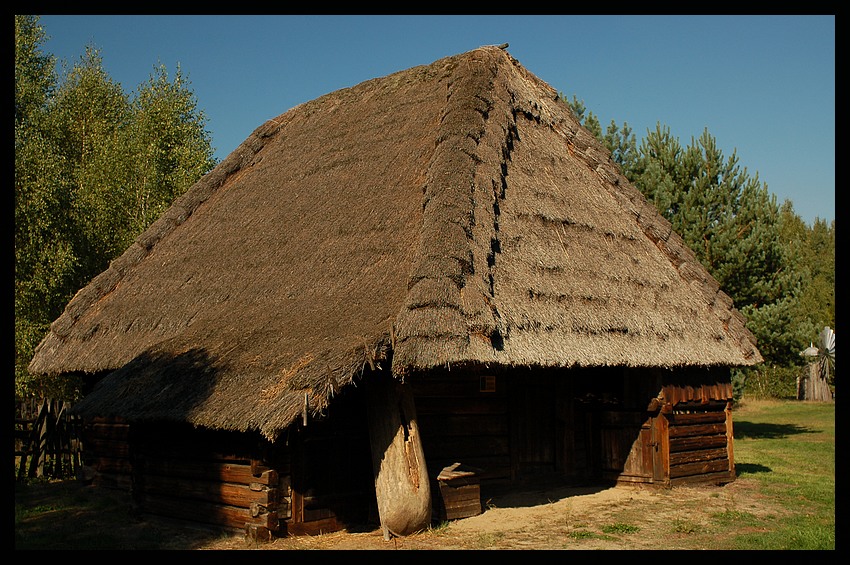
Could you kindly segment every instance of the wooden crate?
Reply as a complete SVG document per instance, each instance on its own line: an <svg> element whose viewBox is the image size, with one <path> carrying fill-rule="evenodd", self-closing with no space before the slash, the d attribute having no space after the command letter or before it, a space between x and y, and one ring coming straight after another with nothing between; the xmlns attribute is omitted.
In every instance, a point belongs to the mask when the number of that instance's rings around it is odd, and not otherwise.
<svg viewBox="0 0 850 565"><path fill-rule="evenodd" d="M480 485L480 470L468 466L464 466L459 463L454 464L444 468L437 477L437 482L439 490L438 510L439 520L452 520L475 516L481 514Z"/></svg>

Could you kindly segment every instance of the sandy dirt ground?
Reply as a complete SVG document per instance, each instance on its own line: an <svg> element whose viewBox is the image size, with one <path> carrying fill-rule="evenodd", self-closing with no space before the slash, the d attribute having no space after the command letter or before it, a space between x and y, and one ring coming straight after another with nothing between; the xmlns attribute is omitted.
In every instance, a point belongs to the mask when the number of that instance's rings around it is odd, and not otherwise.
<svg viewBox="0 0 850 565"><path fill-rule="evenodd" d="M261 543L248 539L243 532L215 530L186 522L146 516L133 516L128 494L71 482L37 485L16 491L16 515L18 506L43 509L16 522L16 546L35 549L75 549L96 548L186 550L443 550L643 550L730 549L732 536L749 533L736 523L735 516L750 515L773 518L786 512L774 500L763 497L752 478L742 476L730 484L666 488L643 486L589 487L579 488L557 487L526 491L516 491L482 501L481 515L434 525L421 533L385 540L379 527L374 524L347 531L311 536L292 536ZM50 508L57 498L80 501L63 510ZM45 548L29 540L44 540ZM91 535L100 530L105 536Z"/></svg>
<svg viewBox="0 0 850 565"><path fill-rule="evenodd" d="M670 549L722 549L722 538L733 533L713 525L712 516L732 512L746 512L754 514L775 513L779 511L764 501L753 500L753 490L746 480L739 480L724 486L677 487L665 489L654 487L622 486L606 488L559 488L537 491L516 492L483 502L483 511L480 515L450 522L417 534L385 540L380 529L358 532L338 532L320 535L280 538L268 543L253 542L240 535L219 538L197 549L218 550L484 550L494 549L563 550L636 549L647 550Z"/></svg>

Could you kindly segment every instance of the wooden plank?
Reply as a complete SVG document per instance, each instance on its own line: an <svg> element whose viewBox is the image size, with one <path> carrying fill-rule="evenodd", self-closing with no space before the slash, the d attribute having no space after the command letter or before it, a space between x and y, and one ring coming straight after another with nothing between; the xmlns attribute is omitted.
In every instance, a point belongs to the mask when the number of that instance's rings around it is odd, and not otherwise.
<svg viewBox="0 0 850 565"><path fill-rule="evenodd" d="M439 517L444 520L450 520L464 518L481 514L481 497L478 485L468 485L456 488L440 484L439 498L436 502Z"/></svg>
<svg viewBox="0 0 850 565"><path fill-rule="evenodd" d="M84 433L87 440L98 439L127 440L129 436L129 425L125 424L113 424L97 423L84 426Z"/></svg>
<svg viewBox="0 0 850 565"><path fill-rule="evenodd" d="M336 513L332 510L323 506L317 506L309 509L306 504L303 516L303 522L315 522L331 518L336 518Z"/></svg>
<svg viewBox="0 0 850 565"><path fill-rule="evenodd" d="M735 479L734 475L728 471L720 471L722 472L708 473L700 475L695 475L679 477L670 480L670 486L692 485L707 484L723 484L731 482Z"/></svg>
<svg viewBox="0 0 850 565"><path fill-rule="evenodd" d="M509 431L508 417L504 414L483 414L467 415L445 414L419 415L420 428L424 438L433 437L475 435L507 435Z"/></svg>
<svg viewBox="0 0 850 565"><path fill-rule="evenodd" d="M285 522L285 527L287 535L309 535L314 536L339 531L345 529L345 525L341 523L334 517L314 521L306 522Z"/></svg>
<svg viewBox="0 0 850 565"><path fill-rule="evenodd" d="M254 476L251 469L252 465L201 461L188 461L144 459L144 473L177 477L201 478L211 480L217 480L223 482L248 484L256 482L265 485L275 485L279 479L277 472L273 470L266 470L259 476Z"/></svg>
<svg viewBox="0 0 850 565"><path fill-rule="evenodd" d="M465 504L471 501L480 501L480 487L477 485L467 485L459 487L449 487L441 484L440 491L446 504L453 503L460 503Z"/></svg>
<svg viewBox="0 0 850 565"><path fill-rule="evenodd" d="M696 413L673 413L668 416L672 425L688 425L725 422L726 416L723 409Z"/></svg>
<svg viewBox="0 0 850 565"><path fill-rule="evenodd" d="M507 392L505 380L506 376L502 374L488 375L495 377L495 392L481 392L481 375L475 372L463 371L452 371L443 375L431 373L424 377L410 380L413 393L416 398L439 397L474 397L484 394L491 396L505 396Z"/></svg>
<svg viewBox="0 0 850 565"><path fill-rule="evenodd" d="M211 524L222 525L242 529L248 524L264 527L276 532L279 528L277 512L268 512L256 517L252 517L249 509L169 497L163 497L151 495L143 495L138 501L141 512Z"/></svg>
<svg viewBox="0 0 850 565"><path fill-rule="evenodd" d="M725 448L727 444L727 439L725 435L714 435L712 436L697 436L678 438L674 438L670 440L670 449L671 453L700 449L721 448Z"/></svg>
<svg viewBox="0 0 850 565"><path fill-rule="evenodd" d="M695 386L687 385L664 385L662 388L662 394L666 402L675 405L697 401L706 403L718 400L723 401L733 399L733 392L731 383L716 383L709 385L699 385Z"/></svg>
<svg viewBox="0 0 850 565"><path fill-rule="evenodd" d="M423 439L424 447L429 458L462 460L466 462L469 458L499 455L507 455L511 452L508 438L504 436L470 436L460 437L446 436L438 439L434 438Z"/></svg>
<svg viewBox="0 0 850 565"><path fill-rule="evenodd" d="M220 446L199 435L197 439L193 437L188 437L172 439L168 442L161 442L158 437L147 437L134 440L133 447L136 454L143 458L153 457L161 459L200 459L224 463L243 464L250 464L255 461L249 453L237 453L233 450L222 450Z"/></svg>
<svg viewBox="0 0 850 565"><path fill-rule="evenodd" d="M674 466L723 459L728 462L727 452L725 447L718 449L705 449L671 454L671 465Z"/></svg>
<svg viewBox="0 0 850 565"><path fill-rule="evenodd" d="M671 478L675 478L685 476L711 473L725 471L729 471L729 460L724 458L724 459L692 463L683 465L671 466L670 474Z"/></svg>
<svg viewBox="0 0 850 565"><path fill-rule="evenodd" d="M137 487L147 494L170 496L176 495L182 498L192 498L232 506L247 508L256 503L271 509L276 507L278 500L278 490L263 485L264 489L252 489L250 485L205 481L145 474L140 477Z"/></svg>
<svg viewBox="0 0 850 565"><path fill-rule="evenodd" d="M482 469L478 477L481 482L510 477L511 471L511 464L509 454L497 457L489 457L463 458L471 465ZM440 469L455 462L457 459L442 459L432 458L428 460L429 462L429 468Z"/></svg>
<svg viewBox="0 0 850 565"><path fill-rule="evenodd" d="M724 420L724 422L712 424L690 425L683 426L681 425L669 426L669 436L672 438L705 435L709 435L726 434L726 425Z"/></svg>
<svg viewBox="0 0 850 565"><path fill-rule="evenodd" d="M468 484L478 484L477 476L481 473L481 469L466 465L457 462L442 468L436 479L442 482L441 484L456 486Z"/></svg>

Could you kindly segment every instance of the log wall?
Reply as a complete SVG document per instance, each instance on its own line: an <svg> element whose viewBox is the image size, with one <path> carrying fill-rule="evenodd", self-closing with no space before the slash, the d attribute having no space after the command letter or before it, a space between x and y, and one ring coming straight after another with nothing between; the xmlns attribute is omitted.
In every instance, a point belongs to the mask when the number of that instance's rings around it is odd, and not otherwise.
<svg viewBox="0 0 850 565"><path fill-rule="evenodd" d="M131 435L132 495L138 511L243 531L254 539L269 540L280 530L280 522L290 516L289 467L280 456L274 469L265 460L269 445L261 438L248 433L218 432L188 429L177 426L148 425L133 427Z"/></svg>
<svg viewBox="0 0 850 565"><path fill-rule="evenodd" d="M734 480L735 476L734 458L732 454L732 428L731 401L714 400L703 402L684 402L672 407L670 413L665 414L667 433L666 447L669 484L673 485L687 483L715 483L720 484Z"/></svg>
<svg viewBox="0 0 850 565"><path fill-rule="evenodd" d="M179 519L242 531L254 539L265 541L277 536L327 533L376 518L375 497L364 409L355 394L341 395L321 419L310 419L306 425L296 425L273 444L255 433L205 430L172 423L128 423L116 418L96 418L86 421L83 432L86 448L82 459L96 485L131 492L136 513Z"/></svg>
<svg viewBox="0 0 850 565"><path fill-rule="evenodd" d="M113 488L130 491L132 486L129 440L129 426L119 418L98 417L85 422L83 434L85 449L83 453L83 462L92 476L93 485L109 488Z"/></svg>
<svg viewBox="0 0 850 565"><path fill-rule="evenodd" d="M482 470L479 478L482 483L499 483L510 482L512 475L510 436L509 400L506 375L452 369L448 371L433 371L410 379L413 392L427 466L432 479L444 468L458 462Z"/></svg>

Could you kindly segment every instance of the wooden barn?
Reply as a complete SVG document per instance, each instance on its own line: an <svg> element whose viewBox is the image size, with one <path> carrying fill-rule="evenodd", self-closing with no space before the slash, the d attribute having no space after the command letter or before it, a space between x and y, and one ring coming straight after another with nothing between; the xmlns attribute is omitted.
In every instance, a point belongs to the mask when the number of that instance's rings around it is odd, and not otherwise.
<svg viewBox="0 0 850 565"><path fill-rule="evenodd" d="M620 172L604 147L580 126L559 94L500 48L487 46L327 94L268 121L182 197L101 274L73 298L37 350L29 369L38 374L82 373L92 388L74 409L87 421L86 450L98 484L130 489L139 511L237 528L258 539L332 531L358 523L379 523L386 537L411 533L435 521L480 513L482 492L554 480L580 483L611 481L666 485L734 481L730 369L763 361L740 313L663 217Z"/></svg>

